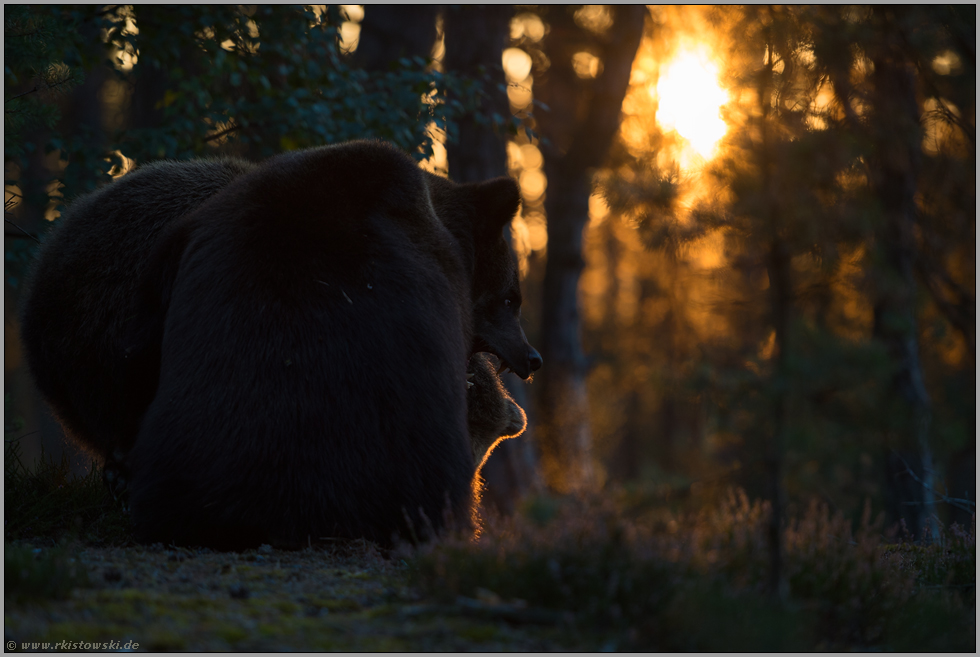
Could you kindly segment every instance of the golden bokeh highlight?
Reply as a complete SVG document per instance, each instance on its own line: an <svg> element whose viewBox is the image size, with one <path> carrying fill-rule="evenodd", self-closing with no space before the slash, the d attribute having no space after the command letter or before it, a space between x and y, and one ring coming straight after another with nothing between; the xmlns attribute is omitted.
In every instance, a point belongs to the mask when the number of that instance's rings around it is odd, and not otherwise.
<svg viewBox="0 0 980 657"><path fill-rule="evenodd" d="M502 52L502 64L508 81L512 83L520 83L525 80L531 71L532 63L530 56L523 50L519 48L508 48Z"/></svg>
<svg viewBox="0 0 980 657"><path fill-rule="evenodd" d="M512 40L517 41L525 38L533 42L540 41L546 33L547 29L542 20L538 15L531 13L522 13L513 18L510 25L510 36Z"/></svg>
<svg viewBox="0 0 980 657"><path fill-rule="evenodd" d="M573 69L578 77L582 79L592 79L597 77L602 70L601 60L596 56L586 51L574 53L572 62L573 64Z"/></svg>
<svg viewBox="0 0 980 657"><path fill-rule="evenodd" d="M541 199L547 187L547 179L543 172L539 169L525 169L520 176L520 182L524 198L532 203Z"/></svg>

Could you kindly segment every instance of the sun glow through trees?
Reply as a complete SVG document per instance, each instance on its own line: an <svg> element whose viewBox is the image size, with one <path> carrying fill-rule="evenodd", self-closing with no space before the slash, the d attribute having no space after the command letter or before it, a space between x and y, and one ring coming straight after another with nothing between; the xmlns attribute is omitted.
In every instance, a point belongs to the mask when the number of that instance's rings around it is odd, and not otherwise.
<svg viewBox="0 0 980 657"><path fill-rule="evenodd" d="M728 93L718 84L719 68L713 62L705 46L684 46L662 69L657 85L649 91L658 100L657 121L667 132L672 129L685 139L698 154L706 160L713 156L718 142L726 133L728 127L719 115L719 109L729 101Z"/></svg>

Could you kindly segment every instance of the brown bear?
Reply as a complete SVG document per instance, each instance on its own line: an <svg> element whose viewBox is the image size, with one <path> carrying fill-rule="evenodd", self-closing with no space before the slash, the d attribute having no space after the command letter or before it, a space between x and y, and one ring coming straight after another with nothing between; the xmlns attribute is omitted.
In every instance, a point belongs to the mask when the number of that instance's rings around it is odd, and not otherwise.
<svg viewBox="0 0 980 657"><path fill-rule="evenodd" d="M80 444L106 460L106 481L120 490L121 460L135 441L139 420L150 400L157 373L153 366L142 372L124 357L123 337L132 318L137 286L161 229L188 213L255 165L239 158L223 158L183 162L161 162L144 166L108 186L75 201L45 242L34 268L22 314L22 332L26 355L37 384L67 432ZM477 214L489 210L472 202L479 194L459 194L455 184L429 175L433 201L441 206L454 234L472 248L464 256L475 271L473 297L490 313L498 309L519 310L520 294L509 250L500 250L503 240L481 238L480 250L472 249L473 225L466 213ZM508 353L516 371L528 374L540 365L540 357L527 346L518 322L505 313L495 318L476 317L483 330L473 336L474 347ZM122 376L123 366L128 368L129 378ZM509 183L496 181L497 189Z"/></svg>
<svg viewBox="0 0 980 657"><path fill-rule="evenodd" d="M126 402L130 395L123 372L122 354L127 320L132 317L139 281L161 230L205 201L254 165L241 159L225 158L187 162L161 162L144 166L105 187L74 201L44 242L30 276L21 315L21 338L34 380L66 432L79 443L102 458L130 449L144 408L135 408Z"/></svg>
<svg viewBox="0 0 980 657"><path fill-rule="evenodd" d="M514 401L501 382L494 366L487 354L478 353L471 356L467 370L468 389L467 400L467 417L470 440L477 475L494 448L500 441L520 435L526 427L526 416L522 408Z"/></svg>
<svg viewBox="0 0 980 657"><path fill-rule="evenodd" d="M473 497L471 518L476 537L483 531L484 519L480 513L482 496L485 489L485 482L481 474L481 470L495 447L502 441L520 435L526 427L526 417L524 411L513 399L505 388L497 373L497 368L489 355L484 353L478 353L471 356L467 369L467 417L470 441L475 469L471 487Z"/></svg>
<svg viewBox="0 0 980 657"><path fill-rule="evenodd" d="M168 230L156 246L143 281L143 294L133 322L130 389L149 403L130 457L132 513L139 539L234 548L265 542L295 546L321 536L365 537L387 544L395 534L416 539L452 523L468 524L474 463L467 422L467 363L476 345L487 345L514 371L528 377L541 361L520 330L516 265L501 233L520 202L516 186L509 178L463 186L423 174L407 156L381 143L357 142L280 155L244 174Z"/></svg>

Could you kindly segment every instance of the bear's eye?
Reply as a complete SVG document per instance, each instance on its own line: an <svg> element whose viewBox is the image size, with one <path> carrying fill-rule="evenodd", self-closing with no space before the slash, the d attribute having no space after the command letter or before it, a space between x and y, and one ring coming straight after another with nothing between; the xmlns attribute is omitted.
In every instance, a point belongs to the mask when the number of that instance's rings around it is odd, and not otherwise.
<svg viewBox="0 0 980 657"><path fill-rule="evenodd" d="M505 299L504 301L504 305L508 307L512 305L512 301L509 299Z"/></svg>

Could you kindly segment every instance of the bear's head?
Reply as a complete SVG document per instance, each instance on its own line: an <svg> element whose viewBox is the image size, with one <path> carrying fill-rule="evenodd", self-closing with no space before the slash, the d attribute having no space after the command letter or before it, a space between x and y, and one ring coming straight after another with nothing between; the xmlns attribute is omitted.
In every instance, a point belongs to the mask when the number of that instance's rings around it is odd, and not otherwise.
<svg viewBox="0 0 980 657"><path fill-rule="evenodd" d="M486 353L475 353L469 360L467 371L467 406L468 426L476 471L478 472L494 447L498 442L521 434L526 426L526 417L524 412L508 393L496 373L496 368Z"/></svg>
<svg viewBox="0 0 980 657"><path fill-rule="evenodd" d="M503 235L503 230L512 220L520 205L519 187L513 179L504 177L478 183L459 184L431 174L426 175L434 209L460 245L472 276L471 297L473 313L473 333L472 352L490 352L501 359L503 368L510 369L525 380L542 365L541 355L528 342L520 323L522 299L516 257Z"/></svg>

